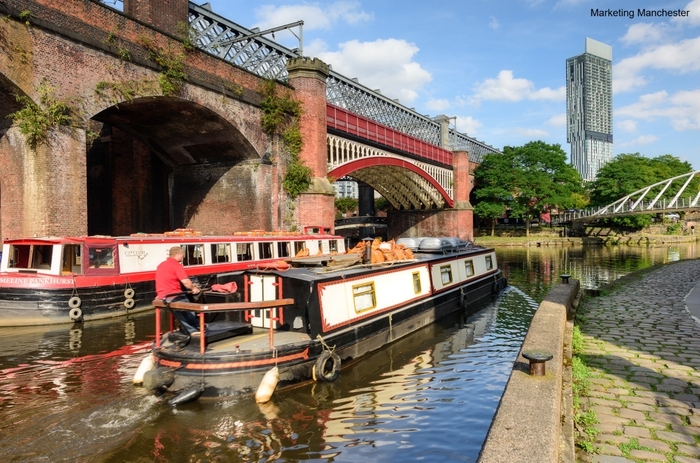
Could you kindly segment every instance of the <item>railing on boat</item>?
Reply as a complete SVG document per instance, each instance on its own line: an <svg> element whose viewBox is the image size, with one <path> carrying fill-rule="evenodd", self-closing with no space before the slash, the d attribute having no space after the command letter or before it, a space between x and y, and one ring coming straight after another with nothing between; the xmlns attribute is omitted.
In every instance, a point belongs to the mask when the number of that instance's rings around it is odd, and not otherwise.
<svg viewBox="0 0 700 463"><path fill-rule="evenodd" d="M286 306L294 305L294 299L289 298L265 301L253 302L213 303L174 302L167 303L159 299L155 299L152 304L155 308L156 330L156 348L160 348L161 342L161 309L166 309L188 311L196 313L200 323L200 353L204 354L206 350L205 319L205 315L210 313L245 311L264 309L268 310L270 326L269 331L269 340L271 350L274 346L274 322L282 319L279 317L273 317L272 310ZM174 324L173 315L171 311L170 326L171 332L174 328Z"/></svg>

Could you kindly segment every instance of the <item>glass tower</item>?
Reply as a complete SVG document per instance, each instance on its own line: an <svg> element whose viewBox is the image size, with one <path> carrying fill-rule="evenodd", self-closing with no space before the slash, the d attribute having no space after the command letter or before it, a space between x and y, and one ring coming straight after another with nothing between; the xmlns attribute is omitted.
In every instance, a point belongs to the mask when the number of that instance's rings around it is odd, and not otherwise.
<svg viewBox="0 0 700 463"><path fill-rule="evenodd" d="M581 175L584 180L590 181L595 180L598 170L613 157L612 113L612 47L586 37L584 54L567 59L566 63L567 95L567 141L571 146L571 163Z"/></svg>

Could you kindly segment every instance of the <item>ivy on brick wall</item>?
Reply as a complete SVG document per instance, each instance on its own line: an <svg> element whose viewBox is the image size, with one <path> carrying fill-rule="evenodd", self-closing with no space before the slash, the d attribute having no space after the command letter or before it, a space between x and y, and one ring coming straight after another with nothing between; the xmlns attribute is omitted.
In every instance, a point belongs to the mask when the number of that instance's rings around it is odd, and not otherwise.
<svg viewBox="0 0 700 463"><path fill-rule="evenodd" d="M71 115L75 111L66 101L58 100L54 97L54 90L44 78L37 89L39 97L39 105L25 95L16 95L17 102L21 104L22 108L8 116L19 126L20 132L24 135L27 142L32 149L47 141L49 130L61 126L69 126L71 121Z"/></svg>
<svg viewBox="0 0 700 463"><path fill-rule="evenodd" d="M299 157L303 143L299 125L299 119L302 113L301 105L299 101L293 98L289 90L282 95L278 95L276 82L272 80L264 80L260 86L263 130L269 134L281 132L283 142L290 155L290 159L283 182L283 188L290 199L294 199L309 188L313 173L312 169L304 164Z"/></svg>
<svg viewBox="0 0 700 463"><path fill-rule="evenodd" d="M149 37L141 37L140 42L145 47L149 54L149 58L161 67L162 71L159 75L158 80L163 96L176 96L180 93L182 86L188 77L185 71L185 57L181 50L174 50L169 47L166 49L155 45Z"/></svg>
<svg viewBox="0 0 700 463"><path fill-rule="evenodd" d="M121 102L125 101L132 102L136 97L157 94L159 84L151 80L145 80L141 81L131 81L115 82L99 81L95 88L95 93L98 97L106 99L116 106Z"/></svg>

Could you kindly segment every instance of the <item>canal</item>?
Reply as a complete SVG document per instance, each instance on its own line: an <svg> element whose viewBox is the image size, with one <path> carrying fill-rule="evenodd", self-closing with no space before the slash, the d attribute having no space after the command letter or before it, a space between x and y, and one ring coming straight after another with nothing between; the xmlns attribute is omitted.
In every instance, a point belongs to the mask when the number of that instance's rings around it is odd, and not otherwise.
<svg viewBox="0 0 700 463"><path fill-rule="evenodd" d="M241 461L476 461L512 366L532 316L542 298L563 272L581 280L583 288L596 289L628 273L661 263L698 257L696 243L653 247L513 247L497 249L498 260L512 285L488 306L470 316L464 324L453 318L426 328L344 368L337 382L305 384L275 393L271 402L260 406L251 399L203 400L174 409L132 383L132 377L153 338L153 314L71 326L0 329L0 453L6 461L176 462Z"/></svg>

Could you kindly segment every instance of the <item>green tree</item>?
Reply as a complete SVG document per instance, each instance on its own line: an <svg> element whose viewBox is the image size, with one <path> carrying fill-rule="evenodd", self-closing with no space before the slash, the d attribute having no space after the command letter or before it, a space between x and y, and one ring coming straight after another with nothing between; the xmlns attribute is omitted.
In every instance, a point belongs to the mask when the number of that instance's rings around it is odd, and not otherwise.
<svg viewBox="0 0 700 463"><path fill-rule="evenodd" d="M336 211L336 218L342 218L348 211L352 211L356 209L358 205L358 200L354 198L346 197L341 198L335 198L334 202Z"/></svg>
<svg viewBox="0 0 700 463"><path fill-rule="evenodd" d="M481 164L474 170L475 184L474 196L477 200L474 207L474 212L477 216L491 221L491 236L495 235L495 226L498 218L504 215L513 201L512 193L507 186L513 184L514 178L512 151L508 149L502 154L496 153L484 155Z"/></svg>
<svg viewBox="0 0 700 463"><path fill-rule="evenodd" d="M529 235L530 222L535 217L553 208L569 209L581 201L583 190L580 175L567 161L567 155L558 144L551 145L540 141L532 141L520 147L505 147L502 154L495 153L485 156L483 162L475 171L477 182L476 198L482 201L475 206L475 212L479 217L492 218L493 224L499 210L498 205L502 206L502 212L509 208L511 216L526 219L526 235ZM486 204L479 206L484 200Z"/></svg>
<svg viewBox="0 0 700 463"><path fill-rule="evenodd" d="M622 153L599 169L596 180L591 184L591 205L596 206L606 206L628 195L655 183L694 171L690 163L683 161L672 155L664 155L654 158L648 158L638 153ZM613 225L636 228L644 228L652 223L653 214L637 215L607 219L606 222ZM676 195L685 181L678 181L672 183L662 194L662 198L671 198ZM663 187L656 187L645 196L645 201L652 201ZM697 191L700 186L700 182L696 177L686 189Z"/></svg>

